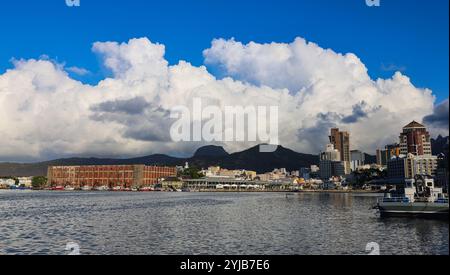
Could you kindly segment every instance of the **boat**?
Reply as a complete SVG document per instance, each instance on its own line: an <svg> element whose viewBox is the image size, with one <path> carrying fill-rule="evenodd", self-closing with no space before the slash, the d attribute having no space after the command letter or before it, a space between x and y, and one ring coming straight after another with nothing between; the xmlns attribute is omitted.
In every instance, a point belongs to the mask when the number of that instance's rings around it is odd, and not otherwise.
<svg viewBox="0 0 450 275"><path fill-rule="evenodd" d="M433 179L425 176L417 176L413 179L406 179L404 189L400 194L395 194L393 197L391 193L385 193L384 198L379 199L377 205L373 208L378 209L381 217L413 217L438 218L449 219L449 201L443 192L442 188L435 187Z"/></svg>
<svg viewBox="0 0 450 275"><path fill-rule="evenodd" d="M63 191L66 189L62 186L56 186L52 188L52 191Z"/></svg>
<svg viewBox="0 0 450 275"><path fill-rule="evenodd" d="M92 187L87 185L85 186L84 186L80 189L83 191L91 191L92 189Z"/></svg>
<svg viewBox="0 0 450 275"><path fill-rule="evenodd" d="M134 192L138 192L139 191L138 188L132 188L131 191Z"/></svg>
<svg viewBox="0 0 450 275"><path fill-rule="evenodd" d="M63 189L66 191L74 191L75 189L76 188L69 186L67 186Z"/></svg>
<svg viewBox="0 0 450 275"><path fill-rule="evenodd" d="M142 192L148 192L153 191L155 190L151 187L150 187L146 186L148 187L143 187L138 190Z"/></svg>
<svg viewBox="0 0 450 275"><path fill-rule="evenodd" d="M108 191L109 189L109 187L107 186L99 186L95 188L94 189L94 190L99 191Z"/></svg>
<svg viewBox="0 0 450 275"><path fill-rule="evenodd" d="M30 189L24 186L20 186L12 185L8 188L11 190L28 190Z"/></svg>
<svg viewBox="0 0 450 275"><path fill-rule="evenodd" d="M116 186L112 188L112 191L122 191L122 187L120 186Z"/></svg>

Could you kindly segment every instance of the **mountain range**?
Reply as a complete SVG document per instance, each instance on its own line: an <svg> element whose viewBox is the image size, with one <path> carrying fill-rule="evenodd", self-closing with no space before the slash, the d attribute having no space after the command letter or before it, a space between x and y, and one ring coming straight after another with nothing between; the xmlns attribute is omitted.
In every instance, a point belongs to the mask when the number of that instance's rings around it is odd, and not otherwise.
<svg viewBox="0 0 450 275"><path fill-rule="evenodd" d="M192 157L186 158L179 158L161 154L155 154L141 157L125 159L99 158L69 158L33 163L0 163L0 177L13 176L41 176L46 175L48 166L85 165L108 165L131 164L160 165L174 166L179 165L183 165L187 162L192 166L204 168L211 166L220 166L227 169L243 169L255 171L259 173L269 172L276 168L285 168L289 171L299 170L302 167L308 167L311 165L318 164L319 160L318 155L299 153L279 145L277 151L270 153L263 153L259 152L259 145L240 152L230 154L225 151L223 147L210 145L199 148ZM449 142L449 137L444 137L440 136L436 139L431 139L432 145L433 155L444 153L448 154ZM366 163L376 163L376 157L372 155L366 154Z"/></svg>
<svg viewBox="0 0 450 275"><path fill-rule="evenodd" d="M314 164L318 164L319 160L317 155L299 153L281 146L279 146L275 152L269 153L263 153L259 152L259 145L241 152L230 154L225 151L223 147L217 146L206 146L198 149L192 157L188 158L179 158L161 154L155 154L142 157L125 159L97 158L67 158L35 163L0 163L0 177L13 176L42 176L46 175L48 166L85 165L108 165L131 164L160 165L174 166L177 165L184 165L187 161L190 166L201 167L216 166L220 166L227 169L243 169L255 171L261 173L272 171L275 168L285 168L290 171L297 170L301 167L308 167Z"/></svg>

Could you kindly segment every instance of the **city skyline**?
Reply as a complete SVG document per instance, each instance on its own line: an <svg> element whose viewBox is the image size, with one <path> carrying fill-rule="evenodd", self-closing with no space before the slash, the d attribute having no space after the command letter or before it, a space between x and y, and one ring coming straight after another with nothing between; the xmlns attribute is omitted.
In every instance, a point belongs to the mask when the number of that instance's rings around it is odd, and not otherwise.
<svg viewBox="0 0 450 275"><path fill-rule="evenodd" d="M157 153L179 156L189 156L202 145L213 144L223 146L228 152L237 152L261 142L173 142L169 136L171 122L168 114L173 107L188 105L195 98L201 98L210 105L227 106L279 106L279 144L299 152L317 154L326 142L329 128L339 127L352 134L352 148L374 153L376 149L396 140L397 130L412 120L426 123L432 136L448 135L448 90L440 79L438 87L422 79L428 72L417 73L412 68L421 66L425 55L417 57L415 52L401 54L399 50L377 50L367 41L370 31L359 40L352 39L352 43L343 45L344 38L334 39L324 25L310 26L294 20L295 26L281 36L264 36L253 24L242 33L236 25L220 31L197 35L182 47L155 28L144 29L137 26L142 18L138 15L136 21L128 22L135 27L115 35L99 32L99 25L87 26L81 21L78 27L70 26L69 38L78 40L65 50L47 36L60 34L61 28L50 28L43 42L30 34L34 42L23 44L13 30L23 30L21 25L11 27L5 33L17 47L11 47L10 42L3 44L0 59L0 133L4 137L0 142L0 162L9 161L29 162L76 156L109 157L127 157ZM352 1L345 4L329 4L334 8L355 10L356 22L368 23L364 15L393 19L398 5L385 3L376 9L366 6L364 1ZM419 36L430 39L438 35L437 45L448 50L444 38L449 36L441 22L449 19L447 13L441 14L432 3L405 7L414 14L420 13L419 7L436 11L438 20L421 24L424 29L434 28L432 33L414 32ZM82 3L80 7L70 7L43 2L29 4L37 10L47 7L49 11L56 11L55 17L85 15L94 16L100 9L99 3ZM9 2L2 7L2 20L9 20L20 8ZM394 53L414 64L390 64L386 58ZM314 4L306 2L294 5L303 13L319 8ZM288 8L294 3L279 6L280 17L291 14ZM448 64L441 64L433 58L439 74L448 69ZM394 33L379 34L382 42L392 39ZM364 34L363 27L352 23L354 31ZM39 24L47 27L53 19L47 18ZM111 18L103 13L97 15L110 23ZM386 22L382 28L395 26L398 22ZM148 11L146 4L139 2L135 6ZM327 14L325 10L314 14L321 17ZM167 6L158 3L160 9L167 12ZM330 36L330 40L319 38L320 34ZM117 14L121 13L116 5L111 5ZM252 5L247 3L241 7L248 10ZM383 69L376 69L375 63L382 64ZM401 13L405 19L412 20L408 15ZM262 13L269 12L263 4ZM363 47L370 47L371 52L364 51ZM398 37L400 44L405 43L402 37ZM192 24L198 26L199 22L193 19ZM30 14L30 18L37 18L37 14ZM82 40L80 31L87 36ZM170 30L179 30L175 25Z"/></svg>
<svg viewBox="0 0 450 275"><path fill-rule="evenodd" d="M302 255L449 255L449 246L449 42L449 0L160 0L57 0L19 1L5 0L0 5L0 217L0 255L139 255L149 257L144 266L176 272L220 273L275 272L305 268L299 260ZM402 271L412 264L399 264Z"/></svg>

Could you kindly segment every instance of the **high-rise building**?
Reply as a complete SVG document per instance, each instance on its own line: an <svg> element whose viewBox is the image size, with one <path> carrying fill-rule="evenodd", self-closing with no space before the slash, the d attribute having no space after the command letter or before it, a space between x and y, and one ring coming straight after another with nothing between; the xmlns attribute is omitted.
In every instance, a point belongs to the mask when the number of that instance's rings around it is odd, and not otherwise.
<svg viewBox="0 0 450 275"><path fill-rule="evenodd" d="M438 160L436 156L415 156L412 154L408 154L407 158L405 158L406 163L405 164L405 178L413 178L417 175L425 175L435 177L438 166Z"/></svg>
<svg viewBox="0 0 450 275"><path fill-rule="evenodd" d="M404 179L406 175L405 168L405 162L406 164L405 158L399 157L394 157L388 160L387 159L388 178L393 179Z"/></svg>
<svg viewBox="0 0 450 275"><path fill-rule="evenodd" d="M339 131L339 128L331 128L331 133L329 137L330 141L330 143L334 145L334 148L338 150L340 153L340 160L344 162L345 166L345 174L350 174L351 170L350 164L351 160L350 151L350 134L347 132L343 131Z"/></svg>
<svg viewBox="0 0 450 275"><path fill-rule="evenodd" d="M352 150L351 153L351 167L352 171L356 171L359 166L363 166L365 163L365 154L362 152L358 150Z"/></svg>
<svg viewBox="0 0 450 275"><path fill-rule="evenodd" d="M413 178L417 175L425 175L434 177L437 175L438 167L438 158L435 156L416 156L410 153L406 157L402 156L398 157L394 157L388 160L388 178Z"/></svg>
<svg viewBox="0 0 450 275"><path fill-rule="evenodd" d="M403 155L412 154L418 156L431 156L432 154L431 146L430 135L425 126L415 121L413 121L404 127L402 132L399 137L400 141L400 153Z"/></svg>
<svg viewBox="0 0 450 275"><path fill-rule="evenodd" d="M377 160L377 164L381 166L387 166L388 161L392 158L395 157L399 157L401 153L400 146L399 144L393 144L391 145L386 145L384 150L382 150L378 149L376 153Z"/></svg>
<svg viewBox="0 0 450 275"><path fill-rule="evenodd" d="M333 144L328 144L325 151L320 153L319 158L320 156L320 171L319 169L320 178L324 179L328 179L334 176L343 176L347 174L345 170L345 162L341 161L341 155L339 151L335 149Z"/></svg>
<svg viewBox="0 0 450 275"><path fill-rule="evenodd" d="M327 144L326 149L325 151L320 153L320 160L341 161L341 156L340 152L336 149L335 148L333 144Z"/></svg>

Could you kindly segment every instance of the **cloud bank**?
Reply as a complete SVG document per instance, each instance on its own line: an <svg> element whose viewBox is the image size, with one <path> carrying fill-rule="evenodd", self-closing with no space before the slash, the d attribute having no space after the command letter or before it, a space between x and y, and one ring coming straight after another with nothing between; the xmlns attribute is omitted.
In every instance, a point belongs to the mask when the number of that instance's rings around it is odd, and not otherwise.
<svg viewBox="0 0 450 275"><path fill-rule="evenodd" d="M164 57L165 49L164 45L153 43L146 38L132 39L126 43L108 42L95 42L92 50L100 56L104 66L112 71L112 77L104 79L95 85L87 85L70 77L67 69L47 59L17 60L13 62L14 67L0 75L0 160L36 160L64 156L132 156L153 153L168 153L174 155L189 155L202 143L172 142L168 132L173 121L169 118L169 110L175 106L192 104L194 97L200 97L205 105L231 106L236 105L279 106L279 123L280 143L295 150L308 153L317 153L326 144L329 127L336 126L351 132L351 148L371 152L387 143L395 142L402 126L414 119L432 124L434 133L448 134L448 126L441 122L445 117L446 110L448 124L448 103L434 107L435 98L430 90L415 87L407 76L398 71L389 79L371 79L364 64L354 53L340 54L297 37L291 44L283 43L260 44L252 42L246 45L234 40L217 39L204 52L205 66L196 67L183 60L171 67ZM246 148L254 144L235 142L221 144L230 152ZM209 73L206 66L218 68L223 78L219 78Z"/></svg>

